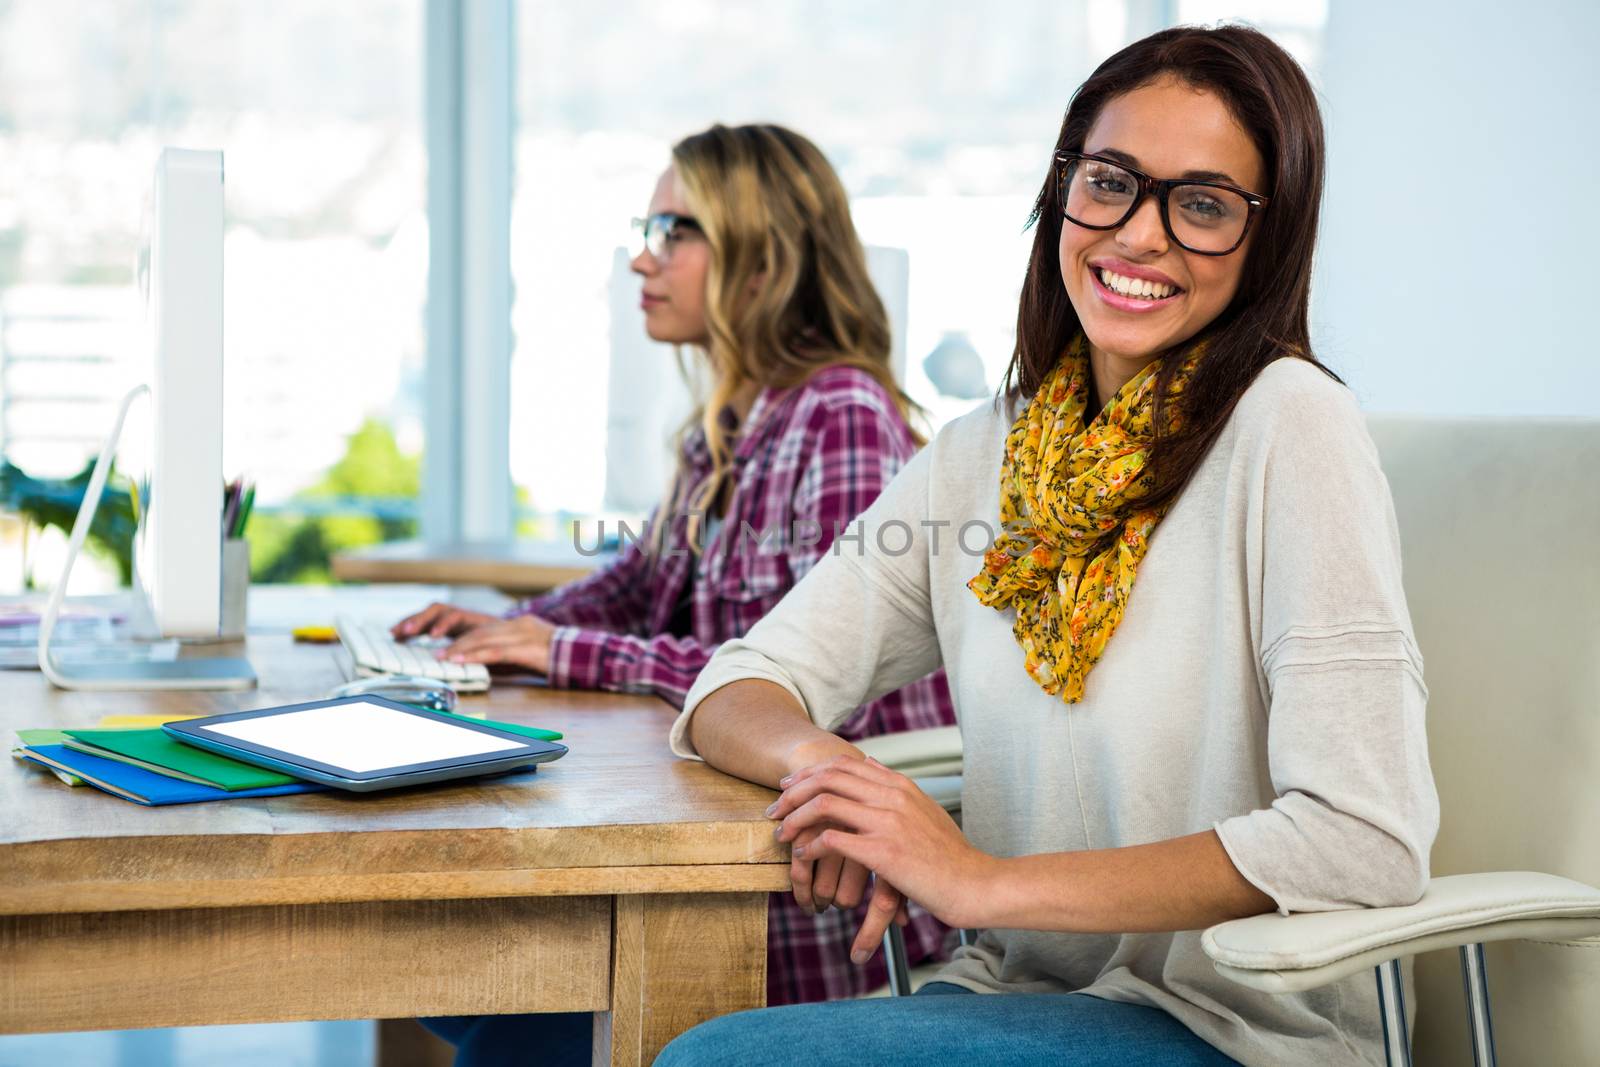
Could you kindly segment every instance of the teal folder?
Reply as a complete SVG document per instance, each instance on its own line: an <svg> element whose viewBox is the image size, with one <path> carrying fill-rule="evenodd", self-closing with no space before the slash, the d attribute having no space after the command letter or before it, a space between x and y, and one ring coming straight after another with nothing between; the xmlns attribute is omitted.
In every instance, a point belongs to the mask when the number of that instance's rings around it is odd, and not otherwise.
<svg viewBox="0 0 1600 1067"><path fill-rule="evenodd" d="M140 766L157 773L178 772L168 776L232 791L238 791L290 784L298 779L185 745L172 738L159 728L151 729L68 729L66 745L90 755Z"/></svg>
<svg viewBox="0 0 1600 1067"><path fill-rule="evenodd" d="M409 706L418 706L420 710L431 711L435 714L473 724L484 725L539 740L555 742L563 739L563 733L541 728L441 711L416 705Z"/></svg>

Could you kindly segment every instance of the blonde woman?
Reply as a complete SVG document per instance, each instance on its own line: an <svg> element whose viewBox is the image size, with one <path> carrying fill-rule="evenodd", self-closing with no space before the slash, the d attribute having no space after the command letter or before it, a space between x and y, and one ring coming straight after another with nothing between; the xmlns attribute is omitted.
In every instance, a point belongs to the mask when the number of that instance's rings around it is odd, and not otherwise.
<svg viewBox="0 0 1600 1067"><path fill-rule="evenodd" d="M639 228L643 246L634 260L648 335L696 351L710 374L709 397L682 437L676 476L644 539L627 544L613 563L592 576L521 604L504 620L437 603L397 623L396 636L455 636L442 655L455 660L542 672L554 686L654 693L678 705L720 643L743 635L816 563L922 443L908 424L909 403L890 375L888 318L871 284L842 184L822 153L805 138L778 125L718 126L676 144ZM818 873L810 908L774 893L769 914L768 1002L784 1004L851 997L886 981L881 953L860 967L850 959L850 940L864 916L865 872L842 876L842 861ZM589 1055L589 1016L430 1020L430 1026L459 1045L458 1063L486 1063L510 1049L540 1048L539 1062L563 1062L562 1037L569 1028L574 1062ZM863 705L837 728L846 740L954 722L943 674L934 672ZM938 952L945 930L918 910L904 932L913 962Z"/></svg>

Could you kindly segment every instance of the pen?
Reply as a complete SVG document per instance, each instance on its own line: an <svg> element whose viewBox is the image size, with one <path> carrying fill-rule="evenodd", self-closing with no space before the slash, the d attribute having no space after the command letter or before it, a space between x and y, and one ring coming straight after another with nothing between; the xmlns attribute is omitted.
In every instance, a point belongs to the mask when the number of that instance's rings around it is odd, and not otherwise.
<svg viewBox="0 0 1600 1067"><path fill-rule="evenodd" d="M235 538L242 538L252 510L255 493L255 487L253 482L244 492L242 501L238 510L237 517L232 535Z"/></svg>
<svg viewBox="0 0 1600 1067"><path fill-rule="evenodd" d="M224 491L223 524L224 536L231 536L237 513L239 501L240 480L236 479L225 484Z"/></svg>

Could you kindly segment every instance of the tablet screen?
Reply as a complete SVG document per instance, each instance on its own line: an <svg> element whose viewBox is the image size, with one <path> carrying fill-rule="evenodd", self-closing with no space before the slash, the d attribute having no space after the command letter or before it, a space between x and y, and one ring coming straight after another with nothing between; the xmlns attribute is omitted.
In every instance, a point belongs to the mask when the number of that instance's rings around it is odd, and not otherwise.
<svg viewBox="0 0 1600 1067"><path fill-rule="evenodd" d="M439 719L421 717L378 704L362 701L256 717L206 725L205 730L357 773L469 756L517 752L527 747Z"/></svg>

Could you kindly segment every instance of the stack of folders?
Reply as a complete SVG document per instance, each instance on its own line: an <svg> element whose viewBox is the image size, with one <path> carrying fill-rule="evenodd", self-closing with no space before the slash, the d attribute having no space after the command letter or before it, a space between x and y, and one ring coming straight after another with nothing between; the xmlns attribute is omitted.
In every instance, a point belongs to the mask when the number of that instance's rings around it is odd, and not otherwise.
<svg viewBox="0 0 1600 1067"><path fill-rule="evenodd" d="M178 742L157 726L113 724L117 719L137 721L145 717L124 716L107 719L99 728L18 730L12 756L47 769L68 785L88 785L133 802L150 806L325 791L329 788ZM449 715L543 740L557 740L561 734L520 725ZM176 721L193 716L159 716L159 721Z"/></svg>

